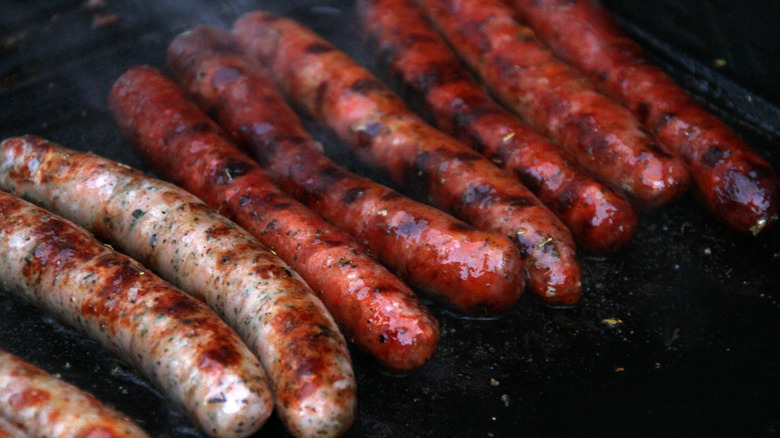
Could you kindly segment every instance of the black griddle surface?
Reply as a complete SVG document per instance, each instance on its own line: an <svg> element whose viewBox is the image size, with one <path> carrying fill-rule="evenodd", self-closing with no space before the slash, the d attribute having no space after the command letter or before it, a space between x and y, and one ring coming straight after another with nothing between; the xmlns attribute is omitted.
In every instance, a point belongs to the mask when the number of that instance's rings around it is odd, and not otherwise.
<svg viewBox="0 0 780 438"><path fill-rule="evenodd" d="M736 235L718 223L690 195L662 209L644 214L636 238L623 252L607 257L582 256L585 297L571 310L545 306L527 294L515 309L496 319L467 319L429 302L442 327L442 339L436 355L426 367L402 377L382 370L369 356L352 349L359 390L359 409L349 437L680 436L753 436L778 433L780 420L780 230L757 239ZM365 64L371 66L350 1L109 1L90 9L83 0L31 1L0 0L0 139L21 134L37 134L71 148L90 151L149 171L130 145L116 130L105 100L113 81L131 66L142 63L164 68L165 47L175 35L200 22L228 26L245 11L264 8L302 21ZM723 118L780 170L780 119L777 59L762 59L760 50L744 54L738 43L761 48L766 35L777 35L776 21L767 20L762 6L740 18L756 27L707 41L706 31L714 32L729 18L729 5L740 8L746 3L720 1L706 14L696 14L697 2L652 1L606 1L619 15L621 22L685 88ZM0 347L86 389L130 416L155 437L201 436L198 431L137 373L79 334L0 290ZM312 125L313 131L337 157L350 157L330 135ZM259 436L286 436L280 422L273 417ZM681 29L681 18L702 21ZM119 21L100 26L113 13ZM713 55L728 62L714 64Z"/></svg>

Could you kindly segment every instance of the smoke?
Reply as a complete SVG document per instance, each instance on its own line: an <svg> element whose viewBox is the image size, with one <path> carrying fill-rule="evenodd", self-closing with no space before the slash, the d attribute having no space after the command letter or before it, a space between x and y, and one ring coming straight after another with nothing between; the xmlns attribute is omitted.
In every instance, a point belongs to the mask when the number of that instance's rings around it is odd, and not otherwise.
<svg viewBox="0 0 780 438"><path fill-rule="evenodd" d="M131 67L141 64L151 65L166 72L165 55L168 44L178 34L198 24L209 24L229 29L235 20L248 11L263 9L301 21L331 39L334 44L356 56L360 43L353 36L359 33L351 2L346 0L230 0L218 1L196 0L85 0L52 5L36 2L5 9L0 17L0 33L3 43L0 59L0 89L7 104L0 108L0 117L4 122L0 130L2 137L31 133L40 135L77 149L96 150L111 150L112 157L135 167L142 167L141 161L118 136L107 103L107 96L115 80Z"/></svg>

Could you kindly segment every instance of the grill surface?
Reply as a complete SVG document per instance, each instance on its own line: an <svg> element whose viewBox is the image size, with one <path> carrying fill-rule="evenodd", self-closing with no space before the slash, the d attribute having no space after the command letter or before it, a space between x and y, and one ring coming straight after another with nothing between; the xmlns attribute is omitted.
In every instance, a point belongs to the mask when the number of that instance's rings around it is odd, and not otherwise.
<svg viewBox="0 0 780 438"><path fill-rule="evenodd" d="M780 430L780 274L780 230L759 239L737 236L711 218L690 195L664 209L644 215L634 241L623 252L607 258L583 255L584 298L576 308L555 310L526 295L514 311L495 319L466 319L430 303L442 326L442 340L435 358L422 369L405 376L389 375L361 352L352 351L359 388L359 415L348 437L496 437L526 435L731 435L754 436ZM194 2L125 0L108 2L1 0L0 15L0 138L32 132L74 149L88 150L148 171L129 143L118 135L105 101L114 79L139 62L163 68L166 44L178 33L195 24L205 22L227 26L243 12L262 7L303 21L367 65L373 65L362 45L357 21L348 1L252 1ZM745 9L744 2L610 1L605 3L615 9L627 30L644 44L673 77L720 115L780 170L780 119L777 59L761 55L779 41L775 20L767 20L762 11ZM128 414L155 437L201 436L195 428L134 372L93 343L0 290L0 346L88 390ZM336 157L350 158L325 131L310 127ZM262 430L262 436L285 436L281 424L275 418ZM726 60L726 67L713 68L713 55ZM740 32L716 33L731 23Z"/></svg>

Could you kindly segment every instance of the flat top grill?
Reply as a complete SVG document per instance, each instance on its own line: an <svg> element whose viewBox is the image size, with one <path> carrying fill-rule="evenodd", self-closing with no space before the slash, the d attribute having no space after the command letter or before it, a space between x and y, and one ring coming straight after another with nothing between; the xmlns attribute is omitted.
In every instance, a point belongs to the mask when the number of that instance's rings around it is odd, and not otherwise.
<svg viewBox="0 0 780 438"><path fill-rule="evenodd" d="M386 372L360 351L352 350L359 389L359 415L348 437L498 437L524 435L737 435L752 436L780 430L780 230L758 239L735 235L716 221L690 195L660 210L643 214L635 240L619 254L605 258L582 255L584 290L582 302L572 309L550 308L527 294L513 311L493 319L464 318L434 303L427 303L442 325L442 339L436 356L422 369L402 377ZM164 69L165 47L175 35L200 22L228 26L242 13L262 7L302 21L371 68L375 65L364 48L351 1L191 1L26 1L0 0L0 138L34 133L71 148L91 151L149 172L128 141L120 137L105 103L113 81L134 64L148 64ZM780 113L776 58L761 65L739 65L740 58L723 47L724 58L738 64L720 70L707 61L708 52L683 53L702 26L691 25L689 41L678 25L663 27L663 17L646 13L648 7L669 8L695 18L696 14L678 2L609 1L630 33L636 36L671 74L780 169ZM89 340L0 290L0 347L76 384L129 415L155 437L201 436L199 432L136 373ZM338 142L321 128L307 125L333 155L350 160ZM274 417L262 431L262 436L285 436L281 423ZM761 34L765 18L756 18L755 35ZM355 162L346 163L358 171L367 170ZM762 61L755 53L751 63ZM723 6L736 2L711 2Z"/></svg>

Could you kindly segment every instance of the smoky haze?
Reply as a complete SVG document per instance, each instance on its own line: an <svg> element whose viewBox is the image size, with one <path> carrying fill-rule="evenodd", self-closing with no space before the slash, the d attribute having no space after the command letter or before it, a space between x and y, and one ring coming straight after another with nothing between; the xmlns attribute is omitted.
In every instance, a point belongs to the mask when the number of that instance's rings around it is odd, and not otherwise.
<svg viewBox="0 0 780 438"><path fill-rule="evenodd" d="M4 136L27 134L31 123L35 126L34 133L79 149L89 149L86 138L93 137L71 127L95 120L93 129L105 131L102 135L111 143L117 134L113 126L100 122L111 117L107 107L107 95L116 78L134 65L147 64L165 70L165 53L168 43L178 34L197 24L209 24L229 29L238 17L248 11L262 9L310 22L315 30L337 20L342 23L344 39L332 43L352 53L361 46L346 36L354 34L357 24L350 12L350 1L335 1L295 0L279 2L240 0L213 1L197 0L54 0L20 1L0 0L0 91L13 104L0 106L0 131ZM142 164L133 152L122 153L122 161L135 167ZM35 106L24 104L35 101ZM44 120L41 115L48 114Z"/></svg>

